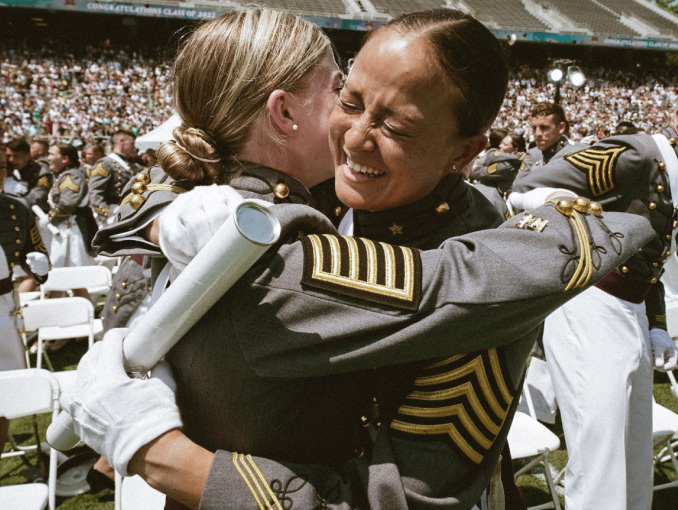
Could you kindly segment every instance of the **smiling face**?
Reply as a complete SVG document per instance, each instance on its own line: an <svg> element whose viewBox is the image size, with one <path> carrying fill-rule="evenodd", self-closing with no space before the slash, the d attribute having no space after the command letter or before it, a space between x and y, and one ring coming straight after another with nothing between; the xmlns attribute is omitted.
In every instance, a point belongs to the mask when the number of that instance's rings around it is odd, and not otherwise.
<svg viewBox="0 0 678 510"><path fill-rule="evenodd" d="M503 153L516 153L519 149L513 145L513 141L510 135L508 135L504 138L503 138L499 145L499 151Z"/></svg>
<svg viewBox="0 0 678 510"><path fill-rule="evenodd" d="M336 191L342 202L353 208L374 211L384 210L412 203L428 195L446 174L460 170L475 154L469 155L466 141L458 136L458 122L453 111L454 101L460 100L457 90L438 68L425 40L412 34L403 35L394 30L385 30L371 38L360 51L340 96L340 100L330 119L330 140L335 166Z"/></svg>
<svg viewBox="0 0 678 510"><path fill-rule="evenodd" d="M53 145L49 150L47 158L48 159L49 167L52 172L57 173L67 166L69 161L68 157L62 155L58 147Z"/></svg>

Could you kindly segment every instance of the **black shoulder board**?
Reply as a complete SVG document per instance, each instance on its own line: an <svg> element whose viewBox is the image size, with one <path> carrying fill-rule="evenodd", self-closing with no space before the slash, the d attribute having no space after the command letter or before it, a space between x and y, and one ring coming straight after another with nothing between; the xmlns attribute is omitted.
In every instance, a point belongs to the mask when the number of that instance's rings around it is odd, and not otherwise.
<svg viewBox="0 0 678 510"><path fill-rule="evenodd" d="M306 235L302 240L304 251L304 265L302 283L311 287L411 311L418 309L421 297L422 273L419 250L361 238L330 235Z"/></svg>

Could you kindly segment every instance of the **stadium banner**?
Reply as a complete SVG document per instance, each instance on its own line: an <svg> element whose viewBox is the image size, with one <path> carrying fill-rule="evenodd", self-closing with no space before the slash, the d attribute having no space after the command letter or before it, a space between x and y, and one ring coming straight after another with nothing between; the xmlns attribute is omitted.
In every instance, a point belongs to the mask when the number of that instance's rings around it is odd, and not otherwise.
<svg viewBox="0 0 678 510"><path fill-rule="evenodd" d="M224 0L219 8L176 6L146 3L123 2L104 0L0 0L0 6L25 7L41 9L62 10L108 14L136 16L162 17L197 20L207 20L215 18L225 11L242 9L242 5L232 0ZM628 38L621 37L563 33L533 32L518 32L510 30L493 29L492 31L497 38L510 39L513 35L517 41L541 43L571 44L671 51L678 51L678 41ZM360 19L344 19L350 15L338 17L302 16L322 28L366 31L385 22L383 19L376 20ZM361 17L365 17L366 13L361 13Z"/></svg>

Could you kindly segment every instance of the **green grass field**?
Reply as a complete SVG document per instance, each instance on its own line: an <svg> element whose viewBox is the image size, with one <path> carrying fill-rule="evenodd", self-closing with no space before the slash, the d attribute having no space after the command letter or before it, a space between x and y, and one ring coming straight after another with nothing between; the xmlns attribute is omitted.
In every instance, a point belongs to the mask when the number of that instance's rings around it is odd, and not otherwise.
<svg viewBox="0 0 678 510"><path fill-rule="evenodd" d="M0 462L0 485L9 485L30 482L30 477L36 473L37 455L30 455L25 457L4 459ZM112 490L103 490L95 494L89 493L68 498L57 498L57 509L62 510L114 510L114 495ZM528 506L549 502L549 496L543 477L535 470L535 475L524 475L519 478L518 484L523 491ZM69 345L61 351L51 356L55 369L60 370L74 369L86 346L81 343ZM668 378L665 374L655 372L654 392L657 402L678 413L678 400L671 395ZM678 506L678 488L672 488L654 492L653 510L676 510ZM15 420L11 423L10 430L19 444L29 444L33 442L32 421L27 418ZM567 462L567 453L561 426L558 421L551 429L561 438L561 449L550 454L549 458L554 470L561 470ZM676 479L676 475L669 465L655 468L655 483L664 483ZM50 419L50 415L38 416L39 431L42 441ZM516 462L516 468L520 465Z"/></svg>

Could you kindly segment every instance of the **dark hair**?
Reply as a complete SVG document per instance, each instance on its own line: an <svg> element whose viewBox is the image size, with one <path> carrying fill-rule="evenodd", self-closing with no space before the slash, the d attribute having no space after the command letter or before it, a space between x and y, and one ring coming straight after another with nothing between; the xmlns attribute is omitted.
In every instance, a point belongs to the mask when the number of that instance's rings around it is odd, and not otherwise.
<svg viewBox="0 0 678 510"><path fill-rule="evenodd" d="M25 138L18 138L10 141L6 146L7 149L17 152L30 153L30 146Z"/></svg>
<svg viewBox="0 0 678 510"><path fill-rule="evenodd" d="M567 125L568 123L563 109L561 105L554 103L546 103L538 103L532 110L530 116L532 118L544 116L548 116L553 115L554 117L555 124L558 125L563 122Z"/></svg>
<svg viewBox="0 0 678 510"><path fill-rule="evenodd" d="M37 144L38 144L41 146L46 150L48 150L49 146L48 142L46 140L40 139L33 139L30 145Z"/></svg>
<svg viewBox="0 0 678 510"><path fill-rule="evenodd" d="M507 135L511 137L513 147L518 149L519 152L526 152L526 143L524 137L515 133L509 133L511 134Z"/></svg>
<svg viewBox="0 0 678 510"><path fill-rule="evenodd" d="M494 128L490 130L489 137L489 148L498 148L501 142L509 133L507 129L501 128Z"/></svg>
<svg viewBox="0 0 678 510"><path fill-rule="evenodd" d="M455 9L440 8L403 14L370 31L365 38L366 43L376 34L387 30L394 30L404 34L410 33L419 34L427 39L442 71L460 91L463 100L456 102L455 107L460 129L459 135L463 137L484 134L495 120L505 96L508 80L508 67L504 48L494 35L480 22L470 15Z"/></svg>
<svg viewBox="0 0 678 510"><path fill-rule="evenodd" d="M76 148L70 144L62 143L56 145L61 155L69 158L69 164L64 168L76 168L80 166L79 156Z"/></svg>
<svg viewBox="0 0 678 510"><path fill-rule="evenodd" d="M635 134L639 132L638 128L631 122L627 121L622 121L617 124L614 135L620 135Z"/></svg>
<svg viewBox="0 0 678 510"><path fill-rule="evenodd" d="M83 150L83 152L91 148L93 152L101 156L102 158L105 154L105 150L101 145L97 144L93 144L86 146Z"/></svg>
<svg viewBox="0 0 678 510"><path fill-rule="evenodd" d="M119 128L114 132L113 136L115 139L116 135L126 135L136 139L136 136L132 130L123 128Z"/></svg>

